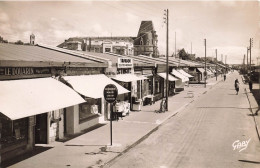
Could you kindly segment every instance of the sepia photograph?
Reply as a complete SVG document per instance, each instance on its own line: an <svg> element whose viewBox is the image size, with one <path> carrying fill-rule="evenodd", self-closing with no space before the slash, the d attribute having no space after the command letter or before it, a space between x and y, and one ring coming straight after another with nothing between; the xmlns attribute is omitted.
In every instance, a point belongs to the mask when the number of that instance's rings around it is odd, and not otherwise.
<svg viewBox="0 0 260 168"><path fill-rule="evenodd" d="M54 0L0 0L0 168L243 168L260 168L260 6L260 0L183 0Z"/></svg>

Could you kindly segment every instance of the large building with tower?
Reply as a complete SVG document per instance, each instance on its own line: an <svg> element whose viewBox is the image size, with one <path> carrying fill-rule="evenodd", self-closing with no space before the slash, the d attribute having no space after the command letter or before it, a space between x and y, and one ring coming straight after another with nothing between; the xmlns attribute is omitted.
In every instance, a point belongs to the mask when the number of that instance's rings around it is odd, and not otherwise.
<svg viewBox="0 0 260 168"><path fill-rule="evenodd" d="M78 37L73 37L66 40L57 47L67 49L81 51L95 52L100 53L111 53L123 55L144 55L152 57L159 57L159 54L157 45L158 39L157 40L158 35L157 35L153 25L152 21L142 21L138 32L137 37L129 37L131 36L123 37L118 36L114 37Z"/></svg>

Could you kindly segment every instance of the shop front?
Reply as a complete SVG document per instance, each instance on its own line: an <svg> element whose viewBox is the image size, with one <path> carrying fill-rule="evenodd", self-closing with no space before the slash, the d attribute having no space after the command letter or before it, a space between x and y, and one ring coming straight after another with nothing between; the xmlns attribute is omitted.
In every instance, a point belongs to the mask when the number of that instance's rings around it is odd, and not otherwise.
<svg viewBox="0 0 260 168"><path fill-rule="evenodd" d="M154 83L153 72L154 72L152 67L135 67L134 70L135 74L142 80L138 80L137 83L137 98L142 100L143 103L141 104L146 105L154 103L153 89Z"/></svg>
<svg viewBox="0 0 260 168"><path fill-rule="evenodd" d="M171 73L172 75L180 79L177 81L176 82L176 89L177 93L178 91L182 91L184 90L184 86L187 85L188 85L189 80L190 79L176 70L174 68Z"/></svg>
<svg viewBox="0 0 260 168"><path fill-rule="evenodd" d="M157 73L157 76L155 78L155 99L156 101L161 99L165 97L166 95L166 77L167 79L166 75L168 74L164 73ZM174 95L175 93L175 82L179 80L179 79L176 78L169 74L168 73L169 89L169 95Z"/></svg>
<svg viewBox="0 0 260 168"><path fill-rule="evenodd" d="M111 108L104 99L103 94L104 87L108 84L113 84L117 87L118 91L119 97L123 95L128 93L129 91L118 84L103 74L98 74L96 75L92 75L70 76L65 76L63 77L66 82L70 84L72 88L82 96L85 100L87 101L83 103L66 109L66 116L67 126L66 130L67 134L73 134L78 133L84 130L103 122L108 119L110 119L110 112Z"/></svg>
<svg viewBox="0 0 260 168"><path fill-rule="evenodd" d="M1 155L2 161L4 161L31 150L33 149L35 143L49 143L59 135L64 133L59 128L58 122L63 122L62 117L58 121L52 122L52 115L56 115L52 111L58 111L63 108L86 102L77 93L67 86L60 82L50 77L48 78L40 78L28 79L10 80L0 81L0 96L0 122L2 126L1 133Z"/></svg>
<svg viewBox="0 0 260 168"><path fill-rule="evenodd" d="M142 99L140 98L141 80L145 79L143 78L133 74L119 74L111 78L122 86L130 91L131 92L127 94L129 95L122 95L124 96L123 99L119 95L119 100L122 101L122 100L127 101L130 103L130 109L134 111L139 111L142 103Z"/></svg>
<svg viewBox="0 0 260 168"><path fill-rule="evenodd" d="M196 69L198 73L197 79L199 83L202 82L204 82L206 77L207 77L205 74L206 72L204 68L198 68Z"/></svg>

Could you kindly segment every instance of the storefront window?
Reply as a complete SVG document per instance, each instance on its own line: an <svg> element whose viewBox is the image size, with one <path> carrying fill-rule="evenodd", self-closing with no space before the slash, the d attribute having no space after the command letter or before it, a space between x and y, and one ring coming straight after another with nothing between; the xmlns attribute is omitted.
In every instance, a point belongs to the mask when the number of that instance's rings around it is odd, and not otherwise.
<svg viewBox="0 0 260 168"><path fill-rule="evenodd" d="M9 144L18 143L22 140L27 140L28 136L28 118L26 118L15 120L14 121L10 120L5 116L1 114L0 115L0 121L2 125L1 136L0 143L1 143L3 148L9 146Z"/></svg>
<svg viewBox="0 0 260 168"><path fill-rule="evenodd" d="M87 120L92 117L97 116L99 114L101 114L101 98L99 99L90 99L92 98L85 100L88 102L80 104L79 107L79 123L81 123Z"/></svg>

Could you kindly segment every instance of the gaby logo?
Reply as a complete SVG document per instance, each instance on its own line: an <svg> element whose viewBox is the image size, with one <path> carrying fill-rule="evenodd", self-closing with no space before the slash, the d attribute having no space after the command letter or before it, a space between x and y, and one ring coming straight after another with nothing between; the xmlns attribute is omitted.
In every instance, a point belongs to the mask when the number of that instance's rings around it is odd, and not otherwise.
<svg viewBox="0 0 260 168"><path fill-rule="evenodd" d="M244 150L248 147L249 141L250 143L251 138L247 141L242 141L238 140L234 141L233 145L232 143L233 150L234 150L238 149L239 151L240 152Z"/></svg>

